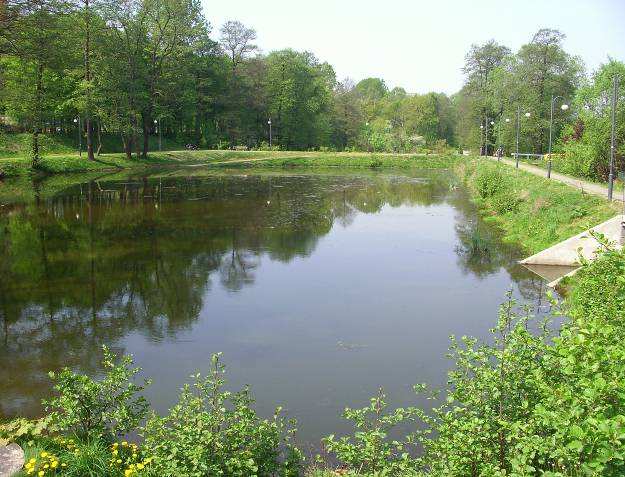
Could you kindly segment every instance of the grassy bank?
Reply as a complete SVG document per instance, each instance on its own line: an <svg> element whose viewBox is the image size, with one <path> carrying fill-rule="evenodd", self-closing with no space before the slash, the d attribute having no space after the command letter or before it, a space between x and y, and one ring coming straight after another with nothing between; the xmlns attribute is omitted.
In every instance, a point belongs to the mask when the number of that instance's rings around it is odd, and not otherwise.
<svg viewBox="0 0 625 477"><path fill-rule="evenodd" d="M78 142L77 131L70 134L60 133L44 133L39 136L41 153L45 155L73 155L78 149ZM0 129L0 158L7 157L23 157L28 155L32 145L32 133L3 133ZM107 154L123 152L123 144L119 134L101 133L101 153ZM192 142L191 138L186 140L166 137L161 137L161 146L164 151L184 149L186 143ZM150 135L149 140L149 150L157 150L159 143L157 135ZM96 150L99 144L96 133L94 138ZM82 149L84 153L86 138L83 137ZM139 141L141 145L143 140L141 135Z"/></svg>
<svg viewBox="0 0 625 477"><path fill-rule="evenodd" d="M38 173L55 174L134 169L158 166L201 164L232 168L288 168L295 167L306 168L329 167L368 168L441 168L451 167L459 159L455 156L398 155L388 154L307 152L287 151L243 151L202 150L198 151L173 151L151 152L146 159L139 157L128 160L124 154L102 154L93 161L89 161L84 154L58 154L44 156L37 171L32 170L30 161L26 156L0 158L0 171L6 177L24 176L34 172Z"/></svg>
<svg viewBox="0 0 625 477"><path fill-rule="evenodd" d="M31 160L24 156L9 158L0 158L0 172L3 172L5 177L11 177L24 176L35 173L52 174L60 174L90 172L102 172L126 169L137 169L162 165L170 165L194 163L211 159L202 155L202 151L165 151L150 153L146 159L139 157L134 157L129 160L123 153L107 154L102 154L93 161L89 161L85 153L81 156L77 154L60 154L44 156L40 162L40 167L36 170L31 169Z"/></svg>
<svg viewBox="0 0 625 477"><path fill-rule="evenodd" d="M608 203L605 199L584 193L567 185L536 176L530 173L484 159L473 158L462 162L456 168L459 176L471 190L478 204L489 220L503 230L505 241L521 245L530 253L537 252L616 215L619 211L618 206Z"/></svg>
<svg viewBox="0 0 625 477"><path fill-rule="evenodd" d="M363 168L380 169L384 168L405 169L413 168L434 169L451 168L460 160L460 156L446 155L415 155L407 154L403 155L360 153L295 153L291 155L285 155L278 153L260 160L239 158L235 160L229 160L218 165L222 167L235 168L328 168L332 167L341 168Z"/></svg>

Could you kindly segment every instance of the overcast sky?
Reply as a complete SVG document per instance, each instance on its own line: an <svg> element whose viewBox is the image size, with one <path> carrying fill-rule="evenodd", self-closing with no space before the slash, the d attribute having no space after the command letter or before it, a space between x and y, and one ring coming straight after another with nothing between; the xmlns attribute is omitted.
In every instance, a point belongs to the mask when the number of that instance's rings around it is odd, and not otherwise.
<svg viewBox="0 0 625 477"><path fill-rule="evenodd" d="M218 1L202 0L206 16L213 28L212 38L218 39L220 26L227 20L238 20L256 29L258 36L257 44L265 52L290 47L295 49L312 51L321 61L328 61L335 69L339 79L350 77L356 81L371 76L382 77L389 87L401 86L411 93L435 91L453 93L461 87L463 80L461 69L465 55L472 43L482 43L492 38L516 51L523 44L540 28L546 27L559 29L566 34L565 47L569 53L580 56L591 72L609 56L625 61L625 0L377 0L236 0Z"/></svg>

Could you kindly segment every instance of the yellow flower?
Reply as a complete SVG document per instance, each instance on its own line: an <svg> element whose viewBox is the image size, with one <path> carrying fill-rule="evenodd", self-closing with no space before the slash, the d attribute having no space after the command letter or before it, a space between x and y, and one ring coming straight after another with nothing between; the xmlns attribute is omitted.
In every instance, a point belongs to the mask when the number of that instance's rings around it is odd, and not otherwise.
<svg viewBox="0 0 625 477"><path fill-rule="evenodd" d="M118 454L118 450L116 449L112 451L113 456L114 455L117 455Z"/></svg>
<svg viewBox="0 0 625 477"><path fill-rule="evenodd" d="M137 466L138 469L140 470L144 468L144 465L142 463L138 463Z"/></svg>
<svg viewBox="0 0 625 477"><path fill-rule="evenodd" d="M67 467L67 464L65 463L61 463L61 467Z"/></svg>
<svg viewBox="0 0 625 477"><path fill-rule="evenodd" d="M135 453L133 453L132 456L132 458L136 459L138 455Z"/></svg>
<svg viewBox="0 0 625 477"><path fill-rule="evenodd" d="M132 470L130 469L126 469L124 472L124 474L126 477L131 475L132 474Z"/></svg>
<svg viewBox="0 0 625 477"><path fill-rule="evenodd" d="M36 461L36 458L31 458L29 461L29 463L33 463L33 465Z"/></svg>
<svg viewBox="0 0 625 477"><path fill-rule="evenodd" d="M46 473L42 470L38 472L38 476L41 477Z"/></svg>
<svg viewBox="0 0 625 477"><path fill-rule="evenodd" d="M44 458L49 455L48 454L48 453L44 451L45 452L41 452L40 456Z"/></svg>
<svg viewBox="0 0 625 477"><path fill-rule="evenodd" d="M32 474L34 471L35 470L31 468L27 470L27 474Z"/></svg>
<svg viewBox="0 0 625 477"><path fill-rule="evenodd" d="M113 447L115 448L118 447L119 443L118 442L114 442L116 443L113 443Z"/></svg>
<svg viewBox="0 0 625 477"><path fill-rule="evenodd" d="M121 463L123 461L121 459L117 459L116 461L117 463Z"/></svg>
<svg viewBox="0 0 625 477"><path fill-rule="evenodd" d="M122 444L122 446L127 446L128 444L128 442L127 441L123 441Z"/></svg>
<svg viewBox="0 0 625 477"><path fill-rule="evenodd" d="M52 462L51 465L52 468L56 468L58 465L58 460L57 462L56 460Z"/></svg>
<svg viewBox="0 0 625 477"><path fill-rule="evenodd" d="M44 467L44 469L46 469L50 467L50 465L49 464L45 464Z"/></svg>

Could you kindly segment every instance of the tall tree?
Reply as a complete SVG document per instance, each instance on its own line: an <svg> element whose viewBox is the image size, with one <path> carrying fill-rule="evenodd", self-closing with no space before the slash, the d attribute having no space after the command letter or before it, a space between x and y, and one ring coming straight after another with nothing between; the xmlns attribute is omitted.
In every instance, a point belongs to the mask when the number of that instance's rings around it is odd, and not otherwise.
<svg viewBox="0 0 625 477"><path fill-rule="evenodd" d="M532 109L534 119L532 130L528 131L532 139L534 149L539 153L544 152L548 137L551 97L560 96L565 100L570 101L582 78L583 66L580 59L572 56L565 52L562 45L565 35L557 30L547 29L541 29L533 37L531 42L522 46L517 56L518 60L514 66L512 74L520 91L518 96L523 97L523 101L528 108ZM560 122L556 116L556 123L559 131Z"/></svg>
<svg viewBox="0 0 625 477"><path fill-rule="evenodd" d="M220 42L222 47L231 60L232 68L234 72L238 65L251 53L257 50L257 46L253 42L258 37L255 30L247 27L238 21L227 21L220 30L221 34Z"/></svg>
<svg viewBox="0 0 625 477"><path fill-rule="evenodd" d="M0 33L1 49L19 60L19 71L24 77L21 108L24 114L24 118L30 125L32 135L31 148L31 157L33 169L39 167L41 156L39 137L43 126L44 118L47 114L45 102L47 73L55 73L61 69L64 48L62 43L67 39L63 35L67 10L67 4L61 0L9 0L3 8L3 29Z"/></svg>

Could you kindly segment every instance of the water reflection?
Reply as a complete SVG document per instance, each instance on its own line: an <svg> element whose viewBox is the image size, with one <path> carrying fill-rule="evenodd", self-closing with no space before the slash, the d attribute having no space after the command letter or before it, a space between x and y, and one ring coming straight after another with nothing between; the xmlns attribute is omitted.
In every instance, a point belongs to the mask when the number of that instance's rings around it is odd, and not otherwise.
<svg viewBox="0 0 625 477"><path fill-rule="evenodd" d="M444 173L425 173L415 177L371 173L285 174L214 174L197 170L191 175L173 172L138 178L102 179L67 186L63 191L45 195L45 183L33 184L33 201L5 207L0 219L0 361L0 413L5 416L37 413L40 400L50 392L46 372L67 365L90 374L99 373L100 345L137 355L139 363L156 371L153 396L163 408L170 404L187 369L193 371L210 352L227 351L235 364L235 379L258 386L261 407L286 402L310 422L311 437L328 431L347 399L358 399L380 383L370 377L392 375L400 397L408 396L409 385L419 380L415 372L444 379L446 336L451 332L485 334L494 320L496 305L512 279L524 300L538 303L545 282L515 264L519 252L500 243L495 232L483 223L463 190L453 185L454 178ZM314 403L302 394L307 385L325 389ZM412 335L425 341L418 350L405 340ZM353 366L337 371L335 359ZM480 298L474 297L477 285L487 287ZM386 358L393 373L380 368Z"/></svg>

